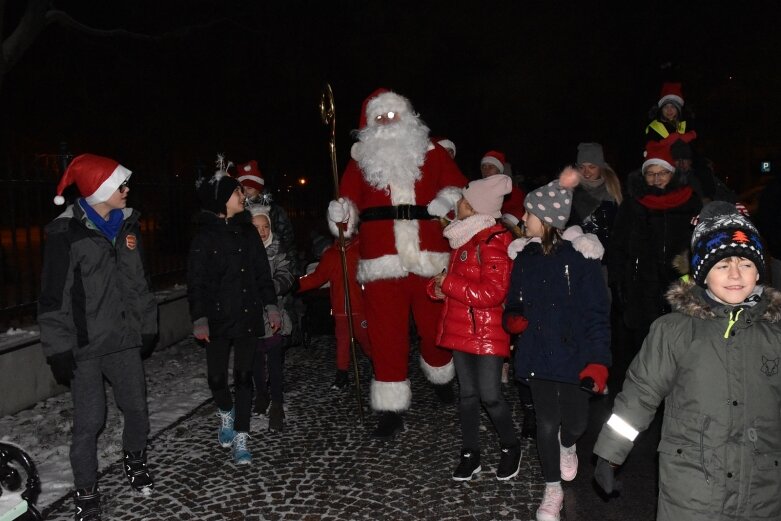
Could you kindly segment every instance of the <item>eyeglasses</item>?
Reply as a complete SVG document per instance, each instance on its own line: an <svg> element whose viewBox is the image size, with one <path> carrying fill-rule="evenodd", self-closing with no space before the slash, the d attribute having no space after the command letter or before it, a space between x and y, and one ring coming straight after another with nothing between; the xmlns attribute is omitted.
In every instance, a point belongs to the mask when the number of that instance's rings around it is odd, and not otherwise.
<svg viewBox="0 0 781 521"><path fill-rule="evenodd" d="M121 193L125 193L129 188L130 179L126 179L123 183L119 185L118 190Z"/></svg>
<svg viewBox="0 0 781 521"><path fill-rule="evenodd" d="M643 174L647 179L651 179L666 178L672 176L672 172L668 170L661 170L659 171L647 171Z"/></svg>

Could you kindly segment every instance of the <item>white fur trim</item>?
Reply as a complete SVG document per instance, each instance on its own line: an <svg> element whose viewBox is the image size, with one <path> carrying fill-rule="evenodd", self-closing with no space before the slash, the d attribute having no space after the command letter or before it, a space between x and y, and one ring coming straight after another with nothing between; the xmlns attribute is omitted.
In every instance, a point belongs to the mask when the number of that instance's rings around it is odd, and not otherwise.
<svg viewBox="0 0 781 521"><path fill-rule="evenodd" d="M507 251L509 258L514 260L516 258L517 254L521 252L529 243L534 242L540 243L541 242L540 238L534 237L524 237L513 240L508 246Z"/></svg>
<svg viewBox="0 0 781 521"><path fill-rule="evenodd" d="M684 105L684 99L679 96L673 94L669 94L664 96L659 100L658 105L659 108L663 107L666 103L675 102L681 107L685 106Z"/></svg>
<svg viewBox="0 0 781 521"><path fill-rule="evenodd" d="M408 99L394 92L385 92L370 100L366 108L366 114L367 126L372 126L376 125L375 118L380 115L390 112L395 112L399 114L413 114L412 105Z"/></svg>
<svg viewBox="0 0 781 521"><path fill-rule="evenodd" d="M359 213L356 205L348 198L344 198L344 201L348 204L349 214L346 228L343 232L345 238L350 238L354 233L358 224L359 218ZM334 236L338 238L339 230L336 223L327 218L329 229Z"/></svg>
<svg viewBox="0 0 781 521"><path fill-rule="evenodd" d="M373 379L370 388L370 398L372 408L377 411L389 411L400 412L408 409L411 402L411 388L409 380L393 382L386 382L378 381Z"/></svg>
<svg viewBox="0 0 781 521"><path fill-rule="evenodd" d="M55 196L53 200L54 204L60 206L64 204L65 202L64 196L58 195L56 196Z"/></svg>
<svg viewBox="0 0 781 521"><path fill-rule="evenodd" d="M131 176L132 172L123 166L118 164L112 173L98 188L93 194L85 196L85 201L90 205L95 205L107 201L111 196L119 187L126 180Z"/></svg>
<svg viewBox="0 0 781 521"><path fill-rule="evenodd" d="M493 165L498 169L500 174L504 174L504 164L498 159L492 156L484 156L481 161L481 166L484 164L489 164Z"/></svg>
<svg viewBox="0 0 781 521"><path fill-rule="evenodd" d="M663 159L659 158L649 158L642 164L641 171L645 175L645 170L652 165L658 165L671 172L675 172L675 167Z"/></svg>
<svg viewBox="0 0 781 521"><path fill-rule="evenodd" d="M456 154L456 147L454 143L451 140L447 139L442 139L438 141L438 144L442 146L443 148L448 149L453 151L454 155Z"/></svg>
<svg viewBox="0 0 781 521"><path fill-rule="evenodd" d="M356 161L358 161L361 148L361 143L359 142L355 142L351 147L350 154L351 158Z"/></svg>
<svg viewBox="0 0 781 521"><path fill-rule="evenodd" d="M250 180L262 185L266 185L264 179L258 176L254 175L243 175L237 178L240 183L246 180Z"/></svg>
<svg viewBox="0 0 781 521"><path fill-rule="evenodd" d="M412 273L425 277L431 277L441 272L447 267L450 253L446 252L420 252L414 265L403 266L399 255L387 255L372 259L361 259L358 266L357 277L358 282L363 283L375 280L382 280L402 278Z"/></svg>
<svg viewBox="0 0 781 521"><path fill-rule="evenodd" d="M579 226L573 226L566 229L562 234L562 238L571 242L575 250L582 254L585 258L601 260L604 253L604 248L596 235L590 233L584 234Z"/></svg>
<svg viewBox="0 0 781 521"><path fill-rule="evenodd" d="M507 213L504 213L501 218L508 223L513 226L517 226L519 222L519 219L515 216L511 214Z"/></svg>
<svg viewBox="0 0 781 521"><path fill-rule="evenodd" d="M434 384L437 385L445 384L453 380L455 373L454 363L452 359L445 365L440 367L435 367L428 364L421 355L420 360L420 366L424 374L429 381Z"/></svg>

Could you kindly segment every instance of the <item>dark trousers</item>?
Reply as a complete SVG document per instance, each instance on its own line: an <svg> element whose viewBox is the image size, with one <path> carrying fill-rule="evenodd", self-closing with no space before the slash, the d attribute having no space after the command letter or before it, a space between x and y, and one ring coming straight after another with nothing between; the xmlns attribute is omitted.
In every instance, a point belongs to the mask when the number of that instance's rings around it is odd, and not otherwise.
<svg viewBox="0 0 781 521"><path fill-rule="evenodd" d="M248 432L252 397L252 374L256 337L242 337L237 339L213 338L207 345L207 361L208 383L217 406L224 411L228 411L233 408L234 404L228 384L228 369L231 349L233 345L234 351L235 418L234 429L239 432Z"/></svg>
<svg viewBox="0 0 781 521"><path fill-rule="evenodd" d="M510 409L502 394L501 385L501 372L504 358L497 356L472 354L459 351L453 351L453 358L460 389L460 411L463 447L468 449L479 450L480 446L479 441L480 407L482 402L499 436L502 446L510 446L518 443L515 433Z"/></svg>
<svg viewBox="0 0 781 521"><path fill-rule="evenodd" d="M529 379L536 414L537 428L537 445L544 479L547 483L560 481L560 448L558 436L560 429L561 437L561 446L568 447L573 446L585 431L587 426L589 407L589 393L580 389L580 385L535 379Z"/></svg>
<svg viewBox="0 0 781 521"><path fill-rule="evenodd" d="M71 384L71 391L73 403L73 422L70 458L76 488L88 488L96 483L98 466L97 451L97 437L105 422L106 414L106 400L104 382L104 376L111 384L116 404L124 416L123 435L123 449L129 451L139 451L145 448L149 431L149 423L144 372L139 348L132 348L100 357L86 360L79 360Z"/></svg>
<svg viewBox="0 0 781 521"><path fill-rule="evenodd" d="M281 335L275 334L270 337L258 339L253 367L253 375L256 392L270 395L272 401L282 403L283 399L283 369L284 365L283 354L283 349L284 339Z"/></svg>

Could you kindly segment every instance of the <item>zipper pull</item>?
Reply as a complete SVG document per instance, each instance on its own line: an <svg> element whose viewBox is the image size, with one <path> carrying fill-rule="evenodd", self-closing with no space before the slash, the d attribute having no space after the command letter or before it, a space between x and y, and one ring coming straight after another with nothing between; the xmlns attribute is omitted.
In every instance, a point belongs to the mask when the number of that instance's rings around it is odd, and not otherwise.
<svg viewBox="0 0 781 521"><path fill-rule="evenodd" d="M568 265L565 265L565 268L564 273L567 281L568 291L568 295L571 295L571 289L570 282L569 269Z"/></svg>
<svg viewBox="0 0 781 521"><path fill-rule="evenodd" d="M727 339L729 338L729 334L733 326L738 322L740 314L741 314L744 308L738 308L736 312L734 310L730 312L728 326L724 334L724 338ZM732 316L734 312L734 317Z"/></svg>

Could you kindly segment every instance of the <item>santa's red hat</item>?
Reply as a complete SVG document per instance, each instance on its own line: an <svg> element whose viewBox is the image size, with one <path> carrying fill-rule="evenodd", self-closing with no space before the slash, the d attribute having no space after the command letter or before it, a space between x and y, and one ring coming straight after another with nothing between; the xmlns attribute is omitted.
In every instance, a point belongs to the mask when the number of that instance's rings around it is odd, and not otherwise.
<svg viewBox="0 0 781 521"><path fill-rule="evenodd" d="M256 160L250 160L249 162L242 164L238 164L237 171L238 180L242 186L253 188L261 192L264 190L265 182L263 176L258 167Z"/></svg>
<svg viewBox="0 0 781 521"><path fill-rule="evenodd" d="M499 171L499 173L504 173L506 160L504 153L497 151L492 150L487 152L481 160L481 166L484 164L490 164L496 167Z"/></svg>
<svg viewBox="0 0 781 521"><path fill-rule="evenodd" d="M132 172L112 159L88 153L75 157L65 171L57 187L57 195L54 199L55 205L62 205L66 202L61 193L70 185L75 183L80 193L89 205L93 205L107 201L116 190L131 176Z"/></svg>
<svg viewBox="0 0 781 521"><path fill-rule="evenodd" d="M363 102L359 122L359 130L364 128L379 115L383 115L389 112L402 113L412 113L414 112L411 104L408 99L400 95L385 88L379 88L370 94Z"/></svg>
<svg viewBox="0 0 781 521"><path fill-rule="evenodd" d="M682 87L681 83L673 82L667 82L662 85L660 96L658 103L659 108L663 107L665 104L670 103L674 104L679 111L684 107L684 99L682 93Z"/></svg>
<svg viewBox="0 0 781 521"><path fill-rule="evenodd" d="M642 166L642 172L644 173L647 167L656 164L672 172L675 172L675 159L672 154L672 145L678 141L689 143L697 137L696 131L690 131L682 134L674 133L660 141L649 141L646 146L646 159Z"/></svg>

